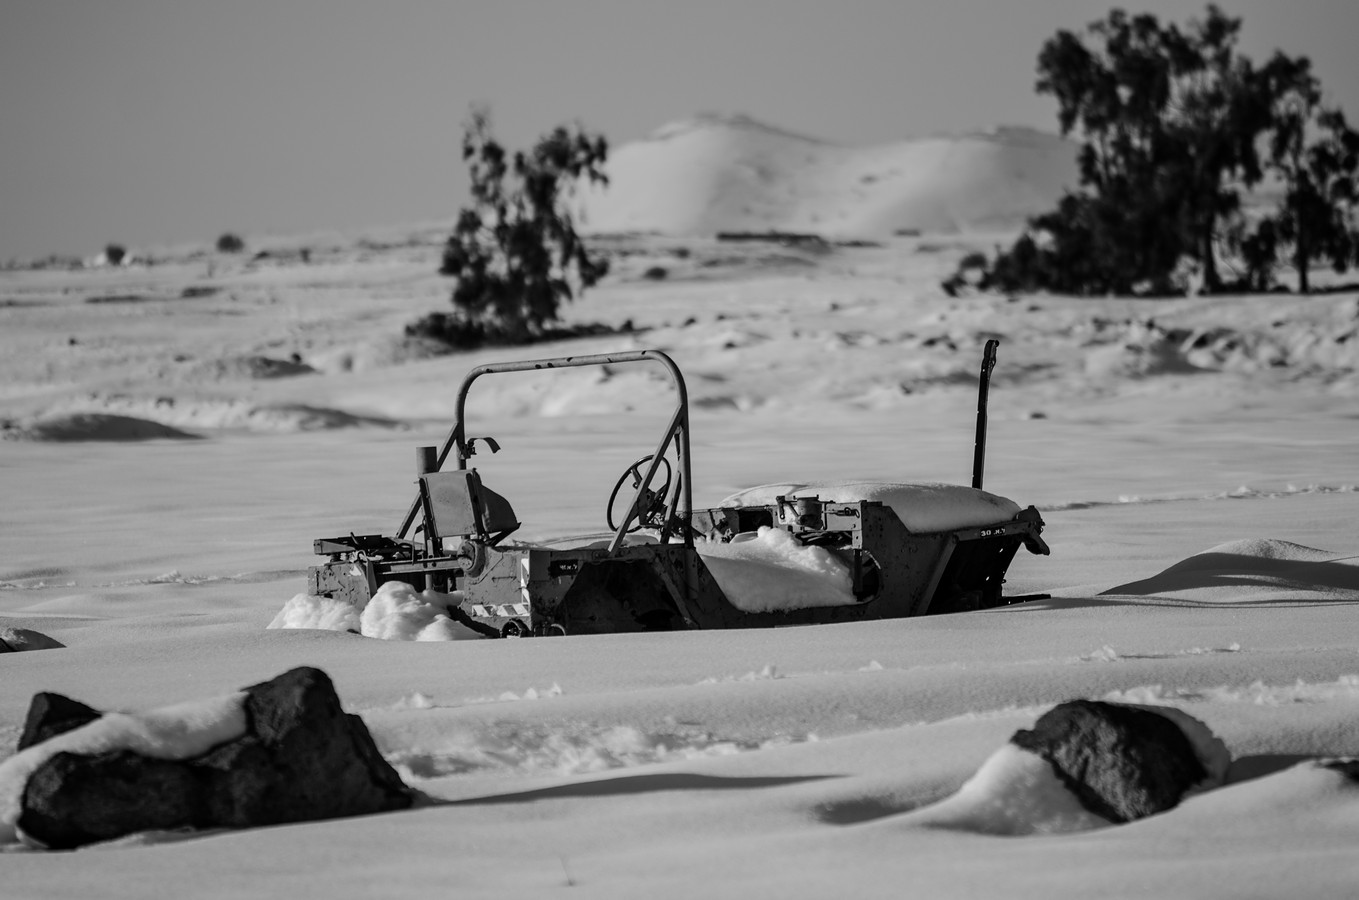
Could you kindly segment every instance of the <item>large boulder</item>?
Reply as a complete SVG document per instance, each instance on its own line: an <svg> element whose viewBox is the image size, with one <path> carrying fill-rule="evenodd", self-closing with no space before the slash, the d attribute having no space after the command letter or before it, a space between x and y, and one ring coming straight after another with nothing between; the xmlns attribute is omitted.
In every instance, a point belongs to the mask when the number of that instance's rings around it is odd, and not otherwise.
<svg viewBox="0 0 1359 900"><path fill-rule="evenodd" d="M16 829L28 840L51 848L71 848L151 829L247 827L375 813L410 807L414 795L380 754L360 717L344 713L329 677L319 669L303 667L243 690L244 733L190 758L170 759L146 756L125 747L92 754L58 751L35 767L25 784ZM91 709L55 694L36 696L19 749L41 747L40 741L89 724Z"/></svg>
<svg viewBox="0 0 1359 900"><path fill-rule="evenodd" d="M1131 821L1174 808L1190 792L1222 783L1228 758L1225 750L1204 726L1178 710L1083 700L1063 702L1039 718L1031 730L1020 730L1012 736L1011 743L1046 760L1059 780L1086 809L1116 824Z"/></svg>

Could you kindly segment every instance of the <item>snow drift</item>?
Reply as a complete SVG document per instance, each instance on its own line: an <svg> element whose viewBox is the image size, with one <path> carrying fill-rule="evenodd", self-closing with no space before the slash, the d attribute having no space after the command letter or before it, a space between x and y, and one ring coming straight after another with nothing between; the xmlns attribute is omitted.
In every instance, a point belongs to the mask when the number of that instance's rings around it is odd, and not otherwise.
<svg viewBox="0 0 1359 900"><path fill-rule="evenodd" d="M393 581L382 585L365 604L357 608L345 600L299 593L293 596L267 625L268 629L313 629L350 632L368 637L386 640L441 641L480 639L481 635L452 620L446 613L448 606L459 602L459 596L431 590L417 591L405 582Z"/></svg>

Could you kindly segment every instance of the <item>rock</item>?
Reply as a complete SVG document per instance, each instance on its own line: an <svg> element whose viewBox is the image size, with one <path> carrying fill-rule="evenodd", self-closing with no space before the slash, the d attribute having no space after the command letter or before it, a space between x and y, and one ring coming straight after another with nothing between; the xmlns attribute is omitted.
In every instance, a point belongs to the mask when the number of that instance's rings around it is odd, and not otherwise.
<svg viewBox="0 0 1359 900"><path fill-rule="evenodd" d="M1359 782L1359 759L1353 758L1334 758L1321 761L1317 764L1324 768L1339 772L1352 781Z"/></svg>
<svg viewBox="0 0 1359 900"><path fill-rule="evenodd" d="M42 633L28 629L5 626L0 626L0 653L61 648L65 645Z"/></svg>
<svg viewBox="0 0 1359 900"><path fill-rule="evenodd" d="M25 724L16 748L16 752L22 751L31 746L42 742L54 736L82 726L100 717L100 712L82 703L55 693L42 692L35 695L31 701Z"/></svg>
<svg viewBox="0 0 1359 900"><path fill-rule="evenodd" d="M246 733L191 759L156 759L123 748L90 756L61 751L40 764L26 782L17 827L25 838L52 848L71 848L151 829L250 827L375 813L410 807L414 795L380 754L360 717L344 713L329 677L310 667L291 670L273 680L244 689ZM57 694L36 696L23 737L35 742L80 725L99 713Z"/></svg>
<svg viewBox="0 0 1359 900"><path fill-rule="evenodd" d="M1108 827L1172 808L1188 794L1223 784L1231 761L1227 747L1203 723L1175 708L1072 700L1059 705L1039 718L1031 730L1019 730L989 758L953 795L905 814L901 820L912 825L998 835L1066 834Z"/></svg>
<svg viewBox="0 0 1359 900"><path fill-rule="evenodd" d="M1066 701L1040 717L1031 730L1020 730L1013 735L1010 742L1047 760L1057 776L1087 810L1118 824L1172 809L1188 793L1219 776L1209 771L1226 767L1203 759L1179 722L1190 717L1179 714L1180 720L1151 708L1096 701Z"/></svg>
<svg viewBox="0 0 1359 900"><path fill-rule="evenodd" d="M231 775L214 781L211 802L215 823L235 827L347 816L409 807L413 796L397 774L381 756L360 716L345 714L329 678L318 668L298 668L270 681L247 688L246 710L251 734L200 757L198 765Z"/></svg>
<svg viewBox="0 0 1359 900"><path fill-rule="evenodd" d="M193 766L180 761L150 759L126 750L87 756L64 752L55 754L33 773L25 788L22 812L17 824L27 842L35 842L52 849L69 849L142 831L208 826L201 784Z"/></svg>

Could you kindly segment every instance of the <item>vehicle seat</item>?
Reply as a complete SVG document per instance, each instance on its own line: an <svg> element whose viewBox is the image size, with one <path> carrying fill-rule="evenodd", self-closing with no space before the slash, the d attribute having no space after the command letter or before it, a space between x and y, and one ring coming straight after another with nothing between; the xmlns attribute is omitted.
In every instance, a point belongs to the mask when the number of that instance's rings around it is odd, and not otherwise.
<svg viewBox="0 0 1359 900"><path fill-rule="evenodd" d="M429 537L439 538L476 536L494 543L518 528L520 524L507 499L484 486L476 469L432 472L420 476L420 487Z"/></svg>

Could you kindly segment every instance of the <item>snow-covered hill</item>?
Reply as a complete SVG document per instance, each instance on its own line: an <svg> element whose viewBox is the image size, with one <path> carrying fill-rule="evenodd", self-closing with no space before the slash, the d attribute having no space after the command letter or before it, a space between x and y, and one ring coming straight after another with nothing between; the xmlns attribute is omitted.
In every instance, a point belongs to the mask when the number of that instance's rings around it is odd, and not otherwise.
<svg viewBox="0 0 1359 900"><path fill-rule="evenodd" d="M678 234L779 230L862 237L887 236L901 232L965 232L1016 228L1027 217L1051 208L1064 189L1076 185L1076 145L1059 137L1025 128L1000 128L984 133L922 138L871 146L847 146L792 134L747 118L706 115L664 126L645 139L614 149L607 167L611 186L582 192L579 209L584 229L601 232L644 231Z"/></svg>

